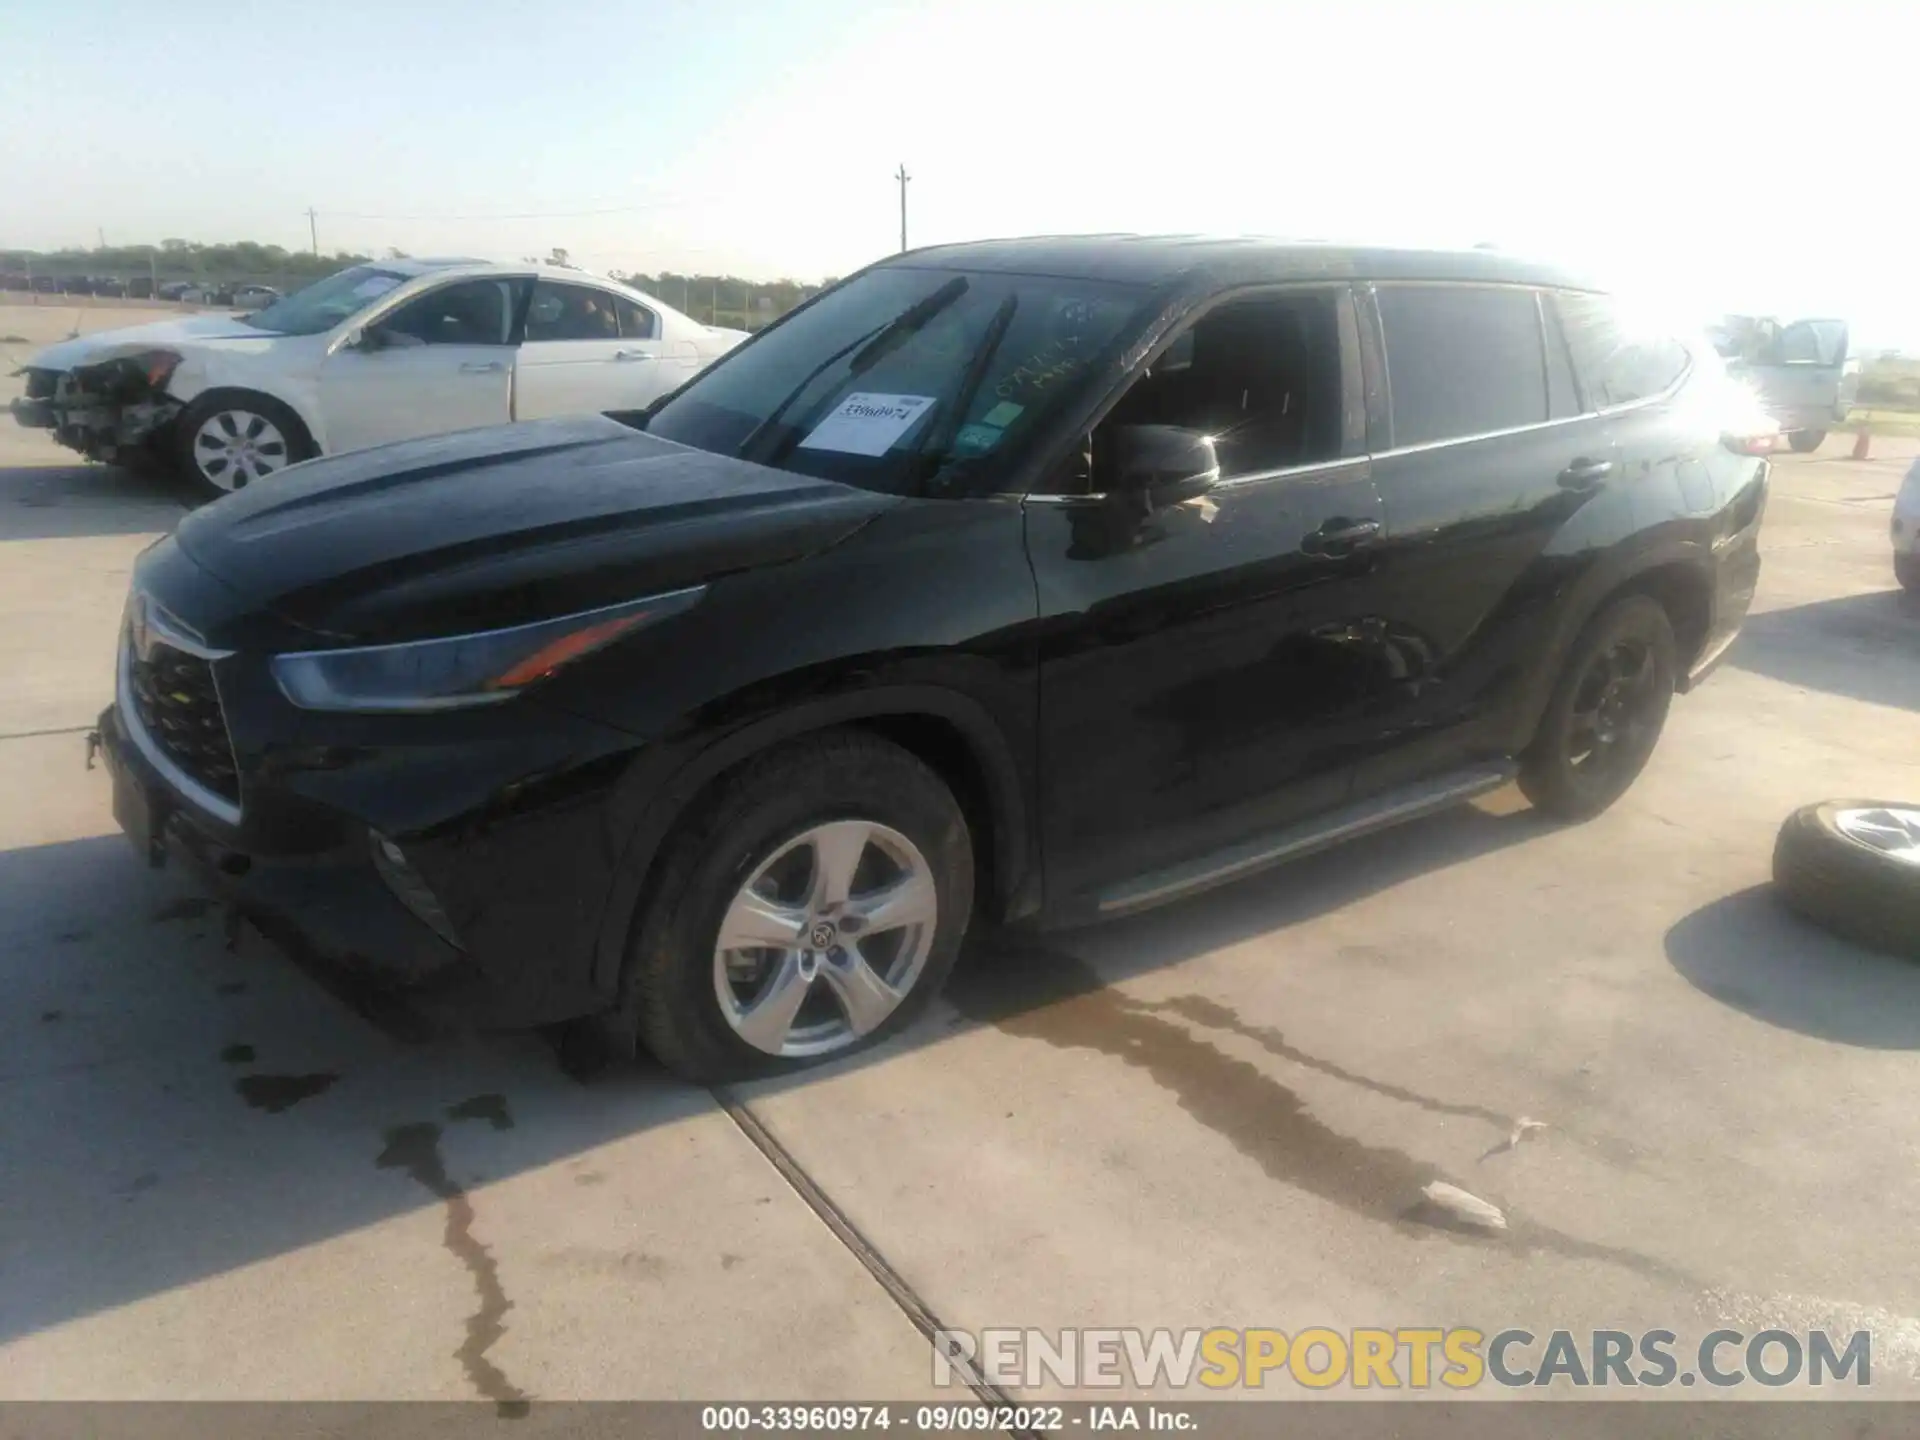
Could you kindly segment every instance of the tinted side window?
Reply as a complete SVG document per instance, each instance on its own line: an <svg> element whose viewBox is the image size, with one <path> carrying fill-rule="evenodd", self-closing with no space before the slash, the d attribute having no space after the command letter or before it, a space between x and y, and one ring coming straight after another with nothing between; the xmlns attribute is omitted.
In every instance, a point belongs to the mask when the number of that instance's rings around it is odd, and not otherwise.
<svg viewBox="0 0 1920 1440"><path fill-rule="evenodd" d="M452 283L433 290L408 303L379 323L379 329L398 343L503 345L509 342L511 282L485 279Z"/></svg>
<svg viewBox="0 0 1920 1440"><path fill-rule="evenodd" d="M1093 434L1093 460L1097 488L1107 487L1114 436L1122 426L1172 425L1212 435L1223 479L1253 475L1340 458L1344 448L1342 351L1336 295L1305 290L1283 297L1236 300L1208 312L1159 356L1121 398Z"/></svg>
<svg viewBox="0 0 1920 1440"><path fill-rule="evenodd" d="M615 297L615 305L619 320L620 336L624 339L650 340L658 337L659 327L657 318L653 311L620 297Z"/></svg>
<svg viewBox="0 0 1920 1440"><path fill-rule="evenodd" d="M615 297L605 292L587 287L542 280L536 284L528 312L525 338L529 342L613 340L620 337L619 321L614 308Z"/></svg>
<svg viewBox="0 0 1920 1440"><path fill-rule="evenodd" d="M1660 394L1681 377L1691 360L1684 346L1670 337L1652 333L1627 321L1610 298L1586 293L1560 293L1555 300L1570 351L1591 403L1600 408L1622 405Z"/></svg>
<svg viewBox="0 0 1920 1440"><path fill-rule="evenodd" d="M1385 341L1395 447L1467 437L1543 422L1548 418L1547 385L1539 316L1532 291L1513 287L1382 285L1377 291Z"/></svg>

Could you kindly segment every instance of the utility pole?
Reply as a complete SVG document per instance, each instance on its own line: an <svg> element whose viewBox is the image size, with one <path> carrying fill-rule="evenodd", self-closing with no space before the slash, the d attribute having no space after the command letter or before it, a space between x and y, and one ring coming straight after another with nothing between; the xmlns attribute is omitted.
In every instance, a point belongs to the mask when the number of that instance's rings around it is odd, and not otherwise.
<svg viewBox="0 0 1920 1440"><path fill-rule="evenodd" d="M911 178L903 162L894 176L900 187L900 250L904 253L907 249L907 186Z"/></svg>
<svg viewBox="0 0 1920 1440"><path fill-rule="evenodd" d="M306 213L310 227L310 242L313 255L318 257L317 232L317 221L316 212L313 207L309 207Z"/></svg>

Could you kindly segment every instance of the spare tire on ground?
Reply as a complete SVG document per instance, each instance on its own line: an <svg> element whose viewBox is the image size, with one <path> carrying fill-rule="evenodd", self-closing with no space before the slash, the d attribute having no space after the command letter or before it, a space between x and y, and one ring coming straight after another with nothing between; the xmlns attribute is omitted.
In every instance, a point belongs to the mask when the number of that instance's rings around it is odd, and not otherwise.
<svg viewBox="0 0 1920 1440"><path fill-rule="evenodd" d="M1850 799L1825 801L1802 807L1787 818L1778 835L1773 858L1773 877L1777 892L1789 908L1835 934L1884 952L1920 960L1920 803Z"/></svg>

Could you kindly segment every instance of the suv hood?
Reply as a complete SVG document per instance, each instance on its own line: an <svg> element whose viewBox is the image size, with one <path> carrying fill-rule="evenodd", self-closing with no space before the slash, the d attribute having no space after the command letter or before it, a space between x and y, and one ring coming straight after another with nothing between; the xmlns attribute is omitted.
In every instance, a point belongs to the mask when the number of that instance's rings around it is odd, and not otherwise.
<svg viewBox="0 0 1920 1440"><path fill-rule="evenodd" d="M896 502L893 498L677 445L598 415L485 428L308 462L192 513L175 530L177 543L193 561L234 590L245 606L344 640L402 640L523 623L713 580L733 571L791 560L836 543Z"/></svg>
<svg viewBox="0 0 1920 1440"><path fill-rule="evenodd" d="M76 337L39 351L27 361L27 368L40 368L64 371L121 355L153 349L222 340L271 340L280 336L241 323L236 317L217 315L196 315Z"/></svg>

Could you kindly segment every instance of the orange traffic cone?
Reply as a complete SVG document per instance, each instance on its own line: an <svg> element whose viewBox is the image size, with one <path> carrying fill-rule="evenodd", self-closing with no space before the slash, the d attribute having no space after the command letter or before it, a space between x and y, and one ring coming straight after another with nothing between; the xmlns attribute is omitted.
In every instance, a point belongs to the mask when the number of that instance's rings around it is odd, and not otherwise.
<svg viewBox="0 0 1920 1440"><path fill-rule="evenodd" d="M1852 454L1853 460L1865 460L1870 458L1870 429L1864 425L1857 432Z"/></svg>

